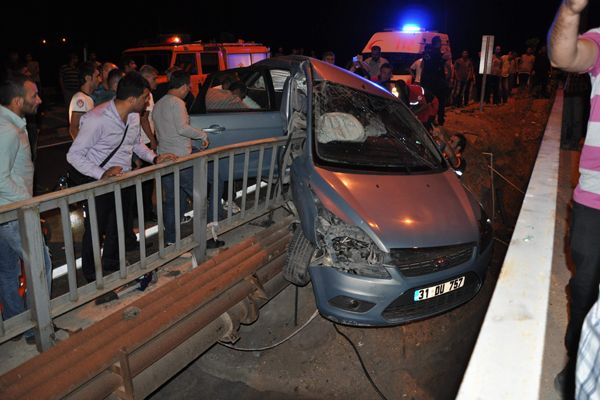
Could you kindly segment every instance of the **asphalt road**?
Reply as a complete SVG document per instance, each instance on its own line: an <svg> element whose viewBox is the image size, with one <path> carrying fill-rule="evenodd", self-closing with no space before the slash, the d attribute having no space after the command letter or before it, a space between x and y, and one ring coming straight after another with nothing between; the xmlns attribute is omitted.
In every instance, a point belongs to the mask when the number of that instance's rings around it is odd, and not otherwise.
<svg viewBox="0 0 600 400"><path fill-rule="evenodd" d="M38 148L38 154L35 163L35 194L40 195L50 192L56 189L56 185L60 176L66 172L67 165L66 156L71 144L70 139L66 144L63 140L57 144L53 144L46 147Z"/></svg>

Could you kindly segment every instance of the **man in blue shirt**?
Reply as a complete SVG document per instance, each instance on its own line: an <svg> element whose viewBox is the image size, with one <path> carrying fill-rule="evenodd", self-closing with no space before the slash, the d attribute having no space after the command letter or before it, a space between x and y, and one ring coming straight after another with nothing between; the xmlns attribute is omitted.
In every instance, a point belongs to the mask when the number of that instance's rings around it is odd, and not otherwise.
<svg viewBox="0 0 600 400"><path fill-rule="evenodd" d="M34 171L26 127L25 115L34 115L41 103L36 84L25 76L17 75L0 84L0 148L2 152L0 159L0 206L31 199L33 191L33 175ZM19 259L23 259L21 239L18 221L11 221L0 225L0 300L3 305L3 318L7 319L24 311L25 307L24 299L18 293L20 272ZM48 287L50 292L51 280L51 263L48 251L44 246L45 267ZM33 342L33 331L28 331L25 335L29 344Z"/></svg>

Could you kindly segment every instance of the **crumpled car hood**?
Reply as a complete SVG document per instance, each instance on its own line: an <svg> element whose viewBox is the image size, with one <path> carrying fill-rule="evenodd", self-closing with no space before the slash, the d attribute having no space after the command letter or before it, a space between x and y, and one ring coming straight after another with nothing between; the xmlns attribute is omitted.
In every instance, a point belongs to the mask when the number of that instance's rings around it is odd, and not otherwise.
<svg viewBox="0 0 600 400"><path fill-rule="evenodd" d="M315 167L310 183L312 189L326 208L347 223L361 227L375 242L384 251L394 248L443 246L478 241L478 224L469 197L452 170L438 173L406 175L380 175L364 173L347 173Z"/></svg>

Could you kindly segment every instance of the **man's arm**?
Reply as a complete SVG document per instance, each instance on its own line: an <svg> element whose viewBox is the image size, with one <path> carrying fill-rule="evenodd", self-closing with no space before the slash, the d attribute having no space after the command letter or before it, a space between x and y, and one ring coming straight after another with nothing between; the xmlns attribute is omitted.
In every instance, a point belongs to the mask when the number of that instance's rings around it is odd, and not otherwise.
<svg viewBox="0 0 600 400"><path fill-rule="evenodd" d="M73 111L71 114L71 120L69 126L69 133L73 140L76 138L79 131L79 126L81 117L84 113L83 112L79 112Z"/></svg>
<svg viewBox="0 0 600 400"><path fill-rule="evenodd" d="M146 110L143 114L140 115L140 121L142 129L143 129L150 141L150 147L152 150L156 150L157 146L157 142L155 133L152 129L149 120L149 111Z"/></svg>
<svg viewBox="0 0 600 400"><path fill-rule="evenodd" d="M197 139L206 140L207 136L207 133L190 125L189 120L189 115L185 107L185 103L178 101L173 103L173 112L174 122L177 134L183 136L193 139Z"/></svg>
<svg viewBox="0 0 600 400"><path fill-rule="evenodd" d="M19 137L11 132L11 134L4 134L0 135L0 148L2 149L3 155L0 159L0 197L14 202L27 199L31 196L23 187L16 184L11 177L11 171L14 164L17 152L19 148Z"/></svg>
<svg viewBox="0 0 600 400"><path fill-rule="evenodd" d="M583 10L588 4L588 0L565 0L560 7L548 35L548 39L549 47L548 51L551 64L555 67L571 72L584 72L590 69L596 62L598 55L598 46L590 40L582 39L578 39L578 34L580 15Z"/></svg>

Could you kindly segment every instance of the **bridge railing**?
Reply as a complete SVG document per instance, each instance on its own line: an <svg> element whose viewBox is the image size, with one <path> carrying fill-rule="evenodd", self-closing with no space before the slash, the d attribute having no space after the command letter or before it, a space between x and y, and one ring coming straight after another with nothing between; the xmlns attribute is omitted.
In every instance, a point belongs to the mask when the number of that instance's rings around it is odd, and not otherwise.
<svg viewBox="0 0 600 400"><path fill-rule="evenodd" d="M289 180L290 150L301 148L304 137L297 137L290 141L285 137L242 143L205 151L180 158L175 162L152 166L127 173L120 177L112 178L35 197L28 200L0 207L0 224L18 220L22 243L29 310L0 322L0 343L31 329L35 331L38 350L43 351L52 346L54 333L52 319L142 276L189 251L198 264L205 258L207 239L240 226L283 205L284 186ZM193 193L189 215L193 217L190 224L175 223L176 239L173 244L165 243L163 208L163 178L173 173L174 188L179 187L181 172L189 167L193 172ZM44 238L39 218L49 213L59 214L64 251L68 289L66 293L51 297L44 265ZM98 227L96 198L106 193L114 196L118 237L119 271L104 274L101 262L101 238L98 233ZM80 209L82 203L86 203L86 211L89 215L96 278L93 282L78 284L77 269L81 264L77 256L72 219L75 209ZM135 262L130 263L125 244L124 198L126 191L135 191L135 206L138 218L139 254ZM155 188L158 223L146 230L144 213L142 184L150 180ZM184 210L180 209L180 190L174 190L175 221L182 221ZM219 223L207 229L207 212L208 196L212 196L213 219ZM226 210L220 214L221 204L219 182L227 184ZM146 244L151 235L158 233L158 247L147 252ZM239 212L234 211L235 185L241 183Z"/></svg>
<svg viewBox="0 0 600 400"><path fill-rule="evenodd" d="M557 91L556 97L519 215L489 307L458 394L457 399L536 399L540 397L545 338L548 323L547 319L550 295L554 247L558 245L555 241L555 226L557 215L557 203L561 125L563 98L561 91Z"/></svg>

